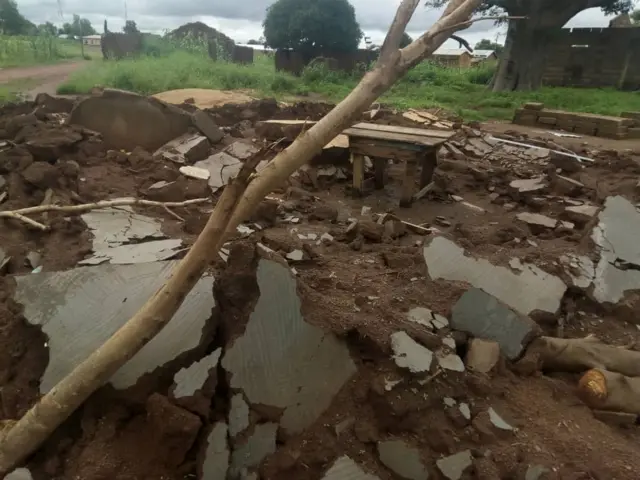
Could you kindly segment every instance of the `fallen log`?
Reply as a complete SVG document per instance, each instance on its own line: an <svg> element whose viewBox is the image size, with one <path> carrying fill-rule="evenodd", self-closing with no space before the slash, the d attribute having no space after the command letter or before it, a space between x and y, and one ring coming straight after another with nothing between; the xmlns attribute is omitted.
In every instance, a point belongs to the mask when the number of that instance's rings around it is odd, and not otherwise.
<svg viewBox="0 0 640 480"><path fill-rule="evenodd" d="M630 413L638 415L640 412L640 377L629 377L621 374L600 369L591 369L584 374L581 378L578 385L578 393L581 399L590 407L594 409Z"/></svg>

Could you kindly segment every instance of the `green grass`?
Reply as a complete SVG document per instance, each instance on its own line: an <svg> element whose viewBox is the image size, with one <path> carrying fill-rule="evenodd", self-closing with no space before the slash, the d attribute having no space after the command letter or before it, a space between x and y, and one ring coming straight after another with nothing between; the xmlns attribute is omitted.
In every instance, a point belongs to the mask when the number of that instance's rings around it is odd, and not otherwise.
<svg viewBox="0 0 640 480"><path fill-rule="evenodd" d="M329 71L321 66L307 68L300 78L275 71L272 57L258 54L253 65L244 66L223 62L213 62L200 51L171 49L163 56L148 56L120 61L95 61L87 68L73 74L67 82L60 87L59 93L86 93L95 86L119 88L146 94L181 88L250 89L261 95L281 98L310 95L335 102L344 98L358 82L357 76ZM611 115L618 115L624 110L640 110L640 94L606 89L545 88L535 92L489 93L485 87L492 77L491 68L455 69L444 68L425 62L411 71L382 98L382 102L400 108L419 108L440 107L458 114L467 120L502 119L512 118L514 109L529 101L543 102L547 108Z"/></svg>
<svg viewBox="0 0 640 480"><path fill-rule="evenodd" d="M36 65L54 63L62 61L82 58L80 45L78 41L65 40L50 36L14 36L0 35L0 68Z"/></svg>

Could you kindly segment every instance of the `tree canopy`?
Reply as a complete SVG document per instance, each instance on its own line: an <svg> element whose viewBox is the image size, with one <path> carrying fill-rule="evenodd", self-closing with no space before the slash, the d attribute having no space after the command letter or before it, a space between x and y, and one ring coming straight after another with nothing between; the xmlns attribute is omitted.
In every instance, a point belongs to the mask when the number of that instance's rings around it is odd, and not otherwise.
<svg viewBox="0 0 640 480"><path fill-rule="evenodd" d="M28 20L19 12L17 4L14 0L0 0L0 33L7 35L24 35L32 33L37 29L34 24Z"/></svg>
<svg viewBox="0 0 640 480"><path fill-rule="evenodd" d="M125 24L123 28L123 32L128 34L139 33L136 22L132 20L126 20Z"/></svg>
<svg viewBox="0 0 640 480"><path fill-rule="evenodd" d="M485 50L490 50L494 51L498 54L502 52L504 46L498 43L492 41L488 39L482 39L475 45L474 49Z"/></svg>
<svg viewBox="0 0 640 480"><path fill-rule="evenodd" d="M403 36L400 43L400 48L403 48L407 46L413 42L413 41L412 37L405 32L403 35Z"/></svg>
<svg viewBox="0 0 640 480"><path fill-rule="evenodd" d="M73 15L73 21L70 23L64 23L62 28L60 31L61 33L72 36L83 36L94 35L97 33L89 20L84 18L80 18L79 15Z"/></svg>
<svg viewBox="0 0 640 480"><path fill-rule="evenodd" d="M353 51L357 50L363 34L356 19L354 7L346 0L279 0L268 8L266 17L263 24L266 43L269 47L276 49L291 49L307 51Z"/></svg>
<svg viewBox="0 0 640 480"><path fill-rule="evenodd" d="M50 22L47 22L43 24L37 26L38 33L39 35L50 36L54 36L57 34L58 30L56 26Z"/></svg>
<svg viewBox="0 0 640 480"><path fill-rule="evenodd" d="M640 9L636 10L634 10L630 15L631 19L634 24L640 24Z"/></svg>

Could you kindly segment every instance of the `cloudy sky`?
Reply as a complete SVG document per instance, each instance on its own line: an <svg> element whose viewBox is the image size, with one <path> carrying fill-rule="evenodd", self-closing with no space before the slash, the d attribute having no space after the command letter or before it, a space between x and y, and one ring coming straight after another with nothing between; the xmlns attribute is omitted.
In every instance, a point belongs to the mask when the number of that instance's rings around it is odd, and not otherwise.
<svg viewBox="0 0 640 480"><path fill-rule="evenodd" d="M104 19L108 21L109 29L115 31L123 27L125 18L135 20L140 30L160 33L188 22L201 21L221 31L241 44L251 39L258 39L262 34L262 24L266 8L276 0L246 0L242 1L228 0L127 0L60 0L61 10L56 0L17 0L19 8L24 15L36 24L49 21L57 25L69 21L74 13L89 19L97 30L101 31ZM401 0L351 0L361 27L374 43L380 44ZM472 45L484 37L503 43L504 31L494 28L491 22L480 22L462 34ZM415 37L431 25L438 16L438 12L424 7L419 7L409 25L408 32ZM579 27L607 27L608 21L599 9L591 9L583 12L570 21L568 26Z"/></svg>

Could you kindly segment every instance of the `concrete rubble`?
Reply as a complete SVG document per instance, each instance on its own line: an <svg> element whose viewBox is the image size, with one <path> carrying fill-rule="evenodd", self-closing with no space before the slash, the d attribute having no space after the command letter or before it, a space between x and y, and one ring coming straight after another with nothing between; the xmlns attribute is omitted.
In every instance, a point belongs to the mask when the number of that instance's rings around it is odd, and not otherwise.
<svg viewBox="0 0 640 480"><path fill-rule="evenodd" d="M333 397L355 372L356 368L345 345L326 332L305 322L300 311L301 305L296 290L296 282L289 269L274 261L262 259L258 264L257 279L261 294L248 322L244 333L228 347L222 361L223 366L230 376L230 388L242 390L250 403L266 405L283 409L280 426L290 433L300 432L316 420L319 415L328 407ZM315 381L319 378L327 379L321 384ZM279 302L273 302L272 298L278 298Z"/></svg>
<svg viewBox="0 0 640 480"><path fill-rule="evenodd" d="M363 471L353 460L346 456L344 456L337 459L331 467L322 478L322 480L379 480L379 478Z"/></svg>
<svg viewBox="0 0 640 480"><path fill-rule="evenodd" d="M419 344L414 340L405 332L395 332L391 337L391 343L394 354L393 358L398 367L407 369L413 373L424 373L430 370L433 359L433 352Z"/></svg>
<svg viewBox="0 0 640 480"><path fill-rule="evenodd" d="M473 464L473 459L470 451L468 450L463 451L436 461L436 465L444 477L449 480L459 480L463 475Z"/></svg>
<svg viewBox="0 0 640 480"><path fill-rule="evenodd" d="M561 279L543 271L534 265L524 265L519 275L502 266L496 266L485 260L464 256L464 249L444 237L437 237L424 246L424 255L431 280L439 279L465 282L488 293L520 313L527 315L536 310L555 313L559 308L566 286Z"/></svg>
<svg viewBox="0 0 640 480"><path fill-rule="evenodd" d="M399 440L388 440L377 443L378 453L381 462L388 468L401 478L409 480L427 480L429 476L428 472L421 459L419 450L416 449Z"/></svg>
<svg viewBox="0 0 640 480"><path fill-rule="evenodd" d="M24 317L30 324L39 326L47 337L49 353L49 362L40 383L40 393L46 393L116 332L165 282L176 262L155 262L133 265L102 265L91 267L82 267L62 272L47 272L16 277L17 288L14 299L25 306ZM198 347L203 331L214 307L214 302L210 294L213 283L213 277L205 275L196 285L169 324L113 376L110 381L115 388L123 389L134 385L141 376L162 366L182 354ZM69 332L73 332L74 342L69 342Z"/></svg>
<svg viewBox="0 0 640 480"><path fill-rule="evenodd" d="M194 395L197 390L201 389L209 377L212 370L217 367L221 354L221 349L219 348L212 353L195 362L191 365L178 371L174 377L175 388L172 393L175 398L190 397Z"/></svg>

